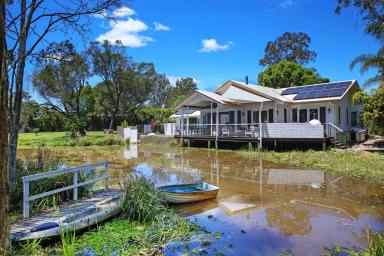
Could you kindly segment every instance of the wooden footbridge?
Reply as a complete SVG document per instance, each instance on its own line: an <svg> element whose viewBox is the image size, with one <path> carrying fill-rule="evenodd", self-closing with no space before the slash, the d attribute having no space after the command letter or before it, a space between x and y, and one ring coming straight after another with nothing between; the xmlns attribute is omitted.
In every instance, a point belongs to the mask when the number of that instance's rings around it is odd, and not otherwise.
<svg viewBox="0 0 384 256"><path fill-rule="evenodd" d="M115 215L120 212L120 202L121 190L109 189L108 185L109 173L109 162L100 162L92 164L69 168L62 168L58 170L23 177L23 219L11 224L11 240L16 241L33 239L50 237L60 235L61 232L66 232L70 230L79 230L94 225ZM32 217L29 216L29 203L33 200L62 192L68 190L73 190L73 200L60 206L55 209L51 209L40 213ZM46 192L36 195L30 195L29 190L30 181L31 182L64 174L72 174L73 178L73 184L65 187ZM91 196L78 200L78 188L82 186L89 185L99 181L104 181L105 189L94 192ZM79 182L78 178L81 171L88 173L92 173L92 175L87 175L92 179ZM102 168L102 175L97 175L95 169Z"/></svg>

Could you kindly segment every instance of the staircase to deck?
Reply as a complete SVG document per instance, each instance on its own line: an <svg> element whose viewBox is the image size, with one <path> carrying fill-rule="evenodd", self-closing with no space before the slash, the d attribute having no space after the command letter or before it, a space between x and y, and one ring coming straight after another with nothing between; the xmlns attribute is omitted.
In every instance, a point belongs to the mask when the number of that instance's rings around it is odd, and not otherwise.
<svg viewBox="0 0 384 256"><path fill-rule="evenodd" d="M343 138L345 139L341 139L343 135L344 136L346 136L346 132L345 132L341 129L335 125L331 123L326 123L328 124L324 124L324 126L325 136L330 139L331 144L333 148L338 149L344 149L348 148L346 137Z"/></svg>

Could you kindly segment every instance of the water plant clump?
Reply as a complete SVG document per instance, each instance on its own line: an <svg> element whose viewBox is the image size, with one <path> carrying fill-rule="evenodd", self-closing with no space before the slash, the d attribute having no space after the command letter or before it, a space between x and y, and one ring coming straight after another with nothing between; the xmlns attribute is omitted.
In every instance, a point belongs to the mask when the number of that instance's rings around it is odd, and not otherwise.
<svg viewBox="0 0 384 256"><path fill-rule="evenodd" d="M122 214L123 218L130 220L135 220L139 222L153 222L157 220L157 218L167 211L164 198L161 192L155 188L152 183L141 176L142 177L131 178L127 178L124 183L123 189L123 193L121 201Z"/></svg>

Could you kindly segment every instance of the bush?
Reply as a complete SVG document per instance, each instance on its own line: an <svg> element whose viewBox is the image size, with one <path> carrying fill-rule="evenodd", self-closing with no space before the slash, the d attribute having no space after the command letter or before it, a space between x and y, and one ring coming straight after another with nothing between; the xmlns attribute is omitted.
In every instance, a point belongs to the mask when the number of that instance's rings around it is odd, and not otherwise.
<svg viewBox="0 0 384 256"><path fill-rule="evenodd" d="M54 170L58 169L61 164L59 162L44 158L43 154L41 149L38 149L38 153L37 160L22 160L18 159L16 163L16 181L10 192L10 208L12 211L21 212L23 199L23 184L22 177L35 174ZM31 182L30 185L30 195L34 195L60 188L68 186L73 184L73 179L72 174L65 174ZM72 190L68 190L51 196L31 201L30 205L32 212L37 212L50 207L53 207L61 203L68 201L72 198ZM92 185L79 187L78 192L79 197L89 195L93 187ZM86 181L84 180L92 174L80 172L79 175L79 182Z"/></svg>
<svg viewBox="0 0 384 256"><path fill-rule="evenodd" d="M124 182L123 193L121 203L122 213L123 217L129 220L135 220L141 222L153 222L167 210L165 206L165 201L163 196L160 191L155 189L154 185L143 177L138 177L136 178L129 178Z"/></svg>

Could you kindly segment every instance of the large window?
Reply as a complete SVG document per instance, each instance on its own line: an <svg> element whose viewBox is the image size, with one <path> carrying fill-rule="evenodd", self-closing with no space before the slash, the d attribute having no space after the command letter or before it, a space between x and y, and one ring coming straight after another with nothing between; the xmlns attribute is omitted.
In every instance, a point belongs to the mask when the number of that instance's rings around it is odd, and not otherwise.
<svg viewBox="0 0 384 256"><path fill-rule="evenodd" d="M341 109L342 108L338 107L338 123L340 126L341 122Z"/></svg>
<svg viewBox="0 0 384 256"><path fill-rule="evenodd" d="M300 109L299 112L299 119L300 123L306 123L308 121L307 118L307 109Z"/></svg>
<svg viewBox="0 0 384 256"><path fill-rule="evenodd" d="M287 123L287 110L288 109L284 108L284 123Z"/></svg>
<svg viewBox="0 0 384 256"><path fill-rule="evenodd" d="M247 122L248 124L252 123L252 118L251 120L252 116L252 112L253 111L249 110L247 112Z"/></svg>
<svg viewBox="0 0 384 256"><path fill-rule="evenodd" d="M259 123L259 111L253 111L253 123Z"/></svg>
<svg viewBox="0 0 384 256"><path fill-rule="evenodd" d="M273 123L274 121L274 109L269 109L268 111L269 119L269 123Z"/></svg>
<svg viewBox="0 0 384 256"><path fill-rule="evenodd" d="M264 110L261 112L261 121L264 123L268 122L268 111Z"/></svg>
<svg viewBox="0 0 384 256"><path fill-rule="evenodd" d="M240 124L241 124L241 114L242 112L241 111L237 111L237 123Z"/></svg>
<svg viewBox="0 0 384 256"><path fill-rule="evenodd" d="M317 109L312 109L308 110L310 111L310 120L315 119L319 120L318 119L318 109L316 108Z"/></svg>
<svg viewBox="0 0 384 256"><path fill-rule="evenodd" d="M298 121L297 116L297 110L298 109L294 108L292 110L292 122L294 122L294 123Z"/></svg>

